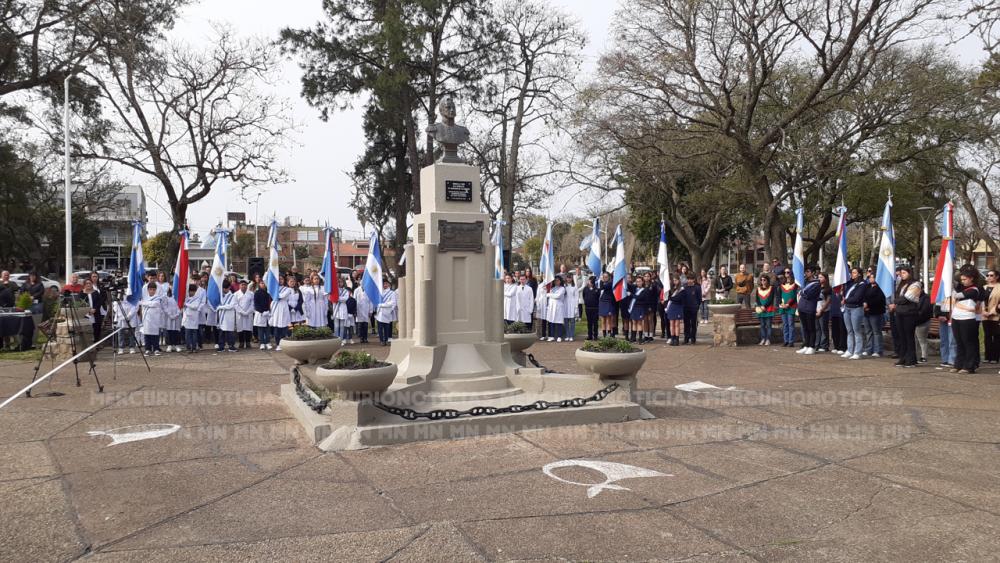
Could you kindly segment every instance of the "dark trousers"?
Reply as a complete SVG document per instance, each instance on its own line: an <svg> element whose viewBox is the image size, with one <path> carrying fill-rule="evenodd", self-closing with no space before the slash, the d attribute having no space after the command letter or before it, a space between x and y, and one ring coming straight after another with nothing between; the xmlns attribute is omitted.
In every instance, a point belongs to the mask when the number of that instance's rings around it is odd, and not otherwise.
<svg viewBox="0 0 1000 563"><path fill-rule="evenodd" d="M180 330L167 330L166 339L167 345L170 346L181 345L181 334Z"/></svg>
<svg viewBox="0 0 1000 563"><path fill-rule="evenodd" d="M235 345L236 339L236 335L235 331L219 331L218 344L217 350L222 351L228 343L229 349L236 349Z"/></svg>
<svg viewBox="0 0 1000 563"><path fill-rule="evenodd" d="M160 350L159 343L159 334L153 335L144 335L145 349L147 353L152 353Z"/></svg>
<svg viewBox="0 0 1000 563"><path fill-rule="evenodd" d="M899 345L896 349L899 356L898 364L903 365L917 365L915 334L916 326L916 315L898 313L894 315L897 335L897 340Z"/></svg>
<svg viewBox="0 0 1000 563"><path fill-rule="evenodd" d="M199 345L199 329L184 329L185 341L186 349L190 351L194 351L198 349Z"/></svg>
<svg viewBox="0 0 1000 563"><path fill-rule="evenodd" d="M698 308L685 308L683 312L684 332L684 342L696 342L698 320Z"/></svg>
<svg viewBox="0 0 1000 563"><path fill-rule="evenodd" d="M799 315L802 325L803 347L808 348L816 348L817 344L817 328L816 324L817 320L815 313L804 312L800 310Z"/></svg>
<svg viewBox="0 0 1000 563"><path fill-rule="evenodd" d="M250 348L252 341L252 331L248 330L239 331L238 335L240 347Z"/></svg>
<svg viewBox="0 0 1000 563"><path fill-rule="evenodd" d="M837 350L846 351L847 345L847 335L843 317L830 317L831 334L833 345L833 349Z"/></svg>
<svg viewBox="0 0 1000 563"><path fill-rule="evenodd" d="M952 320L952 329L956 339L957 348L956 359L954 363L954 368L968 370L973 373L978 367L980 355L979 344L979 321L972 319L966 320Z"/></svg>
<svg viewBox="0 0 1000 563"><path fill-rule="evenodd" d="M895 313L890 313L889 316L891 336L893 344L893 350L896 355L900 355L899 350L902 345L900 341L900 330L899 332L897 317Z"/></svg>
<svg viewBox="0 0 1000 563"><path fill-rule="evenodd" d="M996 362L1000 361L1000 321L992 320L983 320L982 324L984 335L985 359L989 362Z"/></svg>
<svg viewBox="0 0 1000 563"><path fill-rule="evenodd" d="M368 322L357 322L356 325L358 333L359 338L362 343L368 343Z"/></svg>
<svg viewBox="0 0 1000 563"><path fill-rule="evenodd" d="M391 337L392 331L392 324L390 323L378 321L378 335L380 342L388 342Z"/></svg>
<svg viewBox="0 0 1000 563"><path fill-rule="evenodd" d="M586 314L588 335L587 339L596 339L598 336L598 322L599 318L598 314L599 310L596 308L586 308Z"/></svg>
<svg viewBox="0 0 1000 563"><path fill-rule="evenodd" d="M816 347L822 349L829 350L830 348L829 330L830 326L830 321L829 312L825 312L817 318L817 328Z"/></svg>
<svg viewBox="0 0 1000 563"><path fill-rule="evenodd" d="M93 330L93 335L94 341L101 339L103 332L102 330L104 317L98 313L94 315Z"/></svg>

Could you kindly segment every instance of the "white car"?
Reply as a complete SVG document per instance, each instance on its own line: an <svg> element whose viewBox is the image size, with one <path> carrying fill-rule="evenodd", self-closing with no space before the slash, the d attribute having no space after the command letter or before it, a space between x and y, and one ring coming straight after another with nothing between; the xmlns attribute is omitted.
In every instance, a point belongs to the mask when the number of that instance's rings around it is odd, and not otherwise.
<svg viewBox="0 0 1000 563"><path fill-rule="evenodd" d="M15 273L10 275L10 280L22 287L27 282L29 274L27 273ZM50 279L40 275L39 278L46 290L50 287L55 287L57 291L60 291L62 286L59 282Z"/></svg>

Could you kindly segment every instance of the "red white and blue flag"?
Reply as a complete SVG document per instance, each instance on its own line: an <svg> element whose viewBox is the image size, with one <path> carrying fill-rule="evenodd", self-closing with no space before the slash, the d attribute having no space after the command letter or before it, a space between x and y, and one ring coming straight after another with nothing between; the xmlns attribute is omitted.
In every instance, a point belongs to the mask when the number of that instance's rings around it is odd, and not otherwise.
<svg viewBox="0 0 1000 563"><path fill-rule="evenodd" d="M336 265L337 261L335 246L336 241L333 235L333 229L328 227L324 230L326 235L325 242L325 249L321 272L324 282L324 291L327 291L329 302L336 303L339 299L339 289L337 269Z"/></svg>
<svg viewBox="0 0 1000 563"><path fill-rule="evenodd" d="M661 293L659 297L661 302L666 299L666 295L671 289L671 284L668 261L668 253L665 223L661 221L661 230L657 258L657 262L659 266L659 275L662 286Z"/></svg>
<svg viewBox="0 0 1000 563"><path fill-rule="evenodd" d="M542 277L541 284L547 287L555 280L554 249L552 243L552 222L547 222L545 237L543 241L539 266L539 273Z"/></svg>
<svg viewBox="0 0 1000 563"><path fill-rule="evenodd" d="M188 247L189 243L188 238L189 233L186 229L180 231L180 238L179 249L173 277L173 292L179 308L183 309L187 292L189 269Z"/></svg>
<svg viewBox="0 0 1000 563"><path fill-rule="evenodd" d="M955 250L953 236L953 204L949 201L944 207L941 225L942 244L935 271L935 276L931 294L932 302L936 304L942 303L952 295L953 291L954 261Z"/></svg>
<svg viewBox="0 0 1000 563"><path fill-rule="evenodd" d="M621 301L627 296L626 278L626 270L624 246L624 239L621 226L620 224L616 230L614 237L616 245L616 250L613 273L613 291L616 301Z"/></svg>

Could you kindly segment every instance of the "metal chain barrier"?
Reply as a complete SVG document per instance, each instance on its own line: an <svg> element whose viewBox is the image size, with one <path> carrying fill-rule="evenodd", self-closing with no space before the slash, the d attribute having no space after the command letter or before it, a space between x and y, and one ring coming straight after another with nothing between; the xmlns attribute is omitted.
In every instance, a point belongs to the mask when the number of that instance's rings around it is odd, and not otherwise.
<svg viewBox="0 0 1000 563"><path fill-rule="evenodd" d="M434 410L427 412L418 412L411 409L389 406L377 401L373 402L374 406L388 413L399 416L407 420L415 420L419 418L426 418L430 420L453 419L464 416L469 416L473 417L546 410L552 408L575 408L584 406L589 403L602 401L619 387L619 383L613 383L586 398L579 397L555 402L540 400L530 404L522 405L517 404L504 407L478 406L462 411L452 409Z"/></svg>
<svg viewBox="0 0 1000 563"><path fill-rule="evenodd" d="M526 358L534 367L542 369L544 373L561 373L557 371L552 370L539 363L531 353L527 353Z"/></svg>
<svg viewBox="0 0 1000 563"><path fill-rule="evenodd" d="M305 387L301 382L301 377L298 368L292 368L293 374L293 382L295 386L297 395L308 407L317 413L320 413L327 408L331 400L317 400L313 398L313 396Z"/></svg>

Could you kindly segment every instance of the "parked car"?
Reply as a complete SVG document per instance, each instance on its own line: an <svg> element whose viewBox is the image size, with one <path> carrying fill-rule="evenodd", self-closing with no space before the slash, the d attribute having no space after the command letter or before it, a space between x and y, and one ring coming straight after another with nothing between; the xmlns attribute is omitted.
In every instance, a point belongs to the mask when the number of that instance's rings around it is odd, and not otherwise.
<svg viewBox="0 0 1000 563"><path fill-rule="evenodd" d="M38 276L46 290L50 287L55 287L57 291L61 291L62 285L58 282L42 276ZM27 282L29 274L27 273L15 273L10 275L10 280L22 286Z"/></svg>
<svg viewBox="0 0 1000 563"><path fill-rule="evenodd" d="M111 272L101 270L96 271L99 278L99 282L101 285L105 285L108 283L112 276ZM89 279L90 275L93 271L87 270L75 272L81 281L85 279Z"/></svg>

